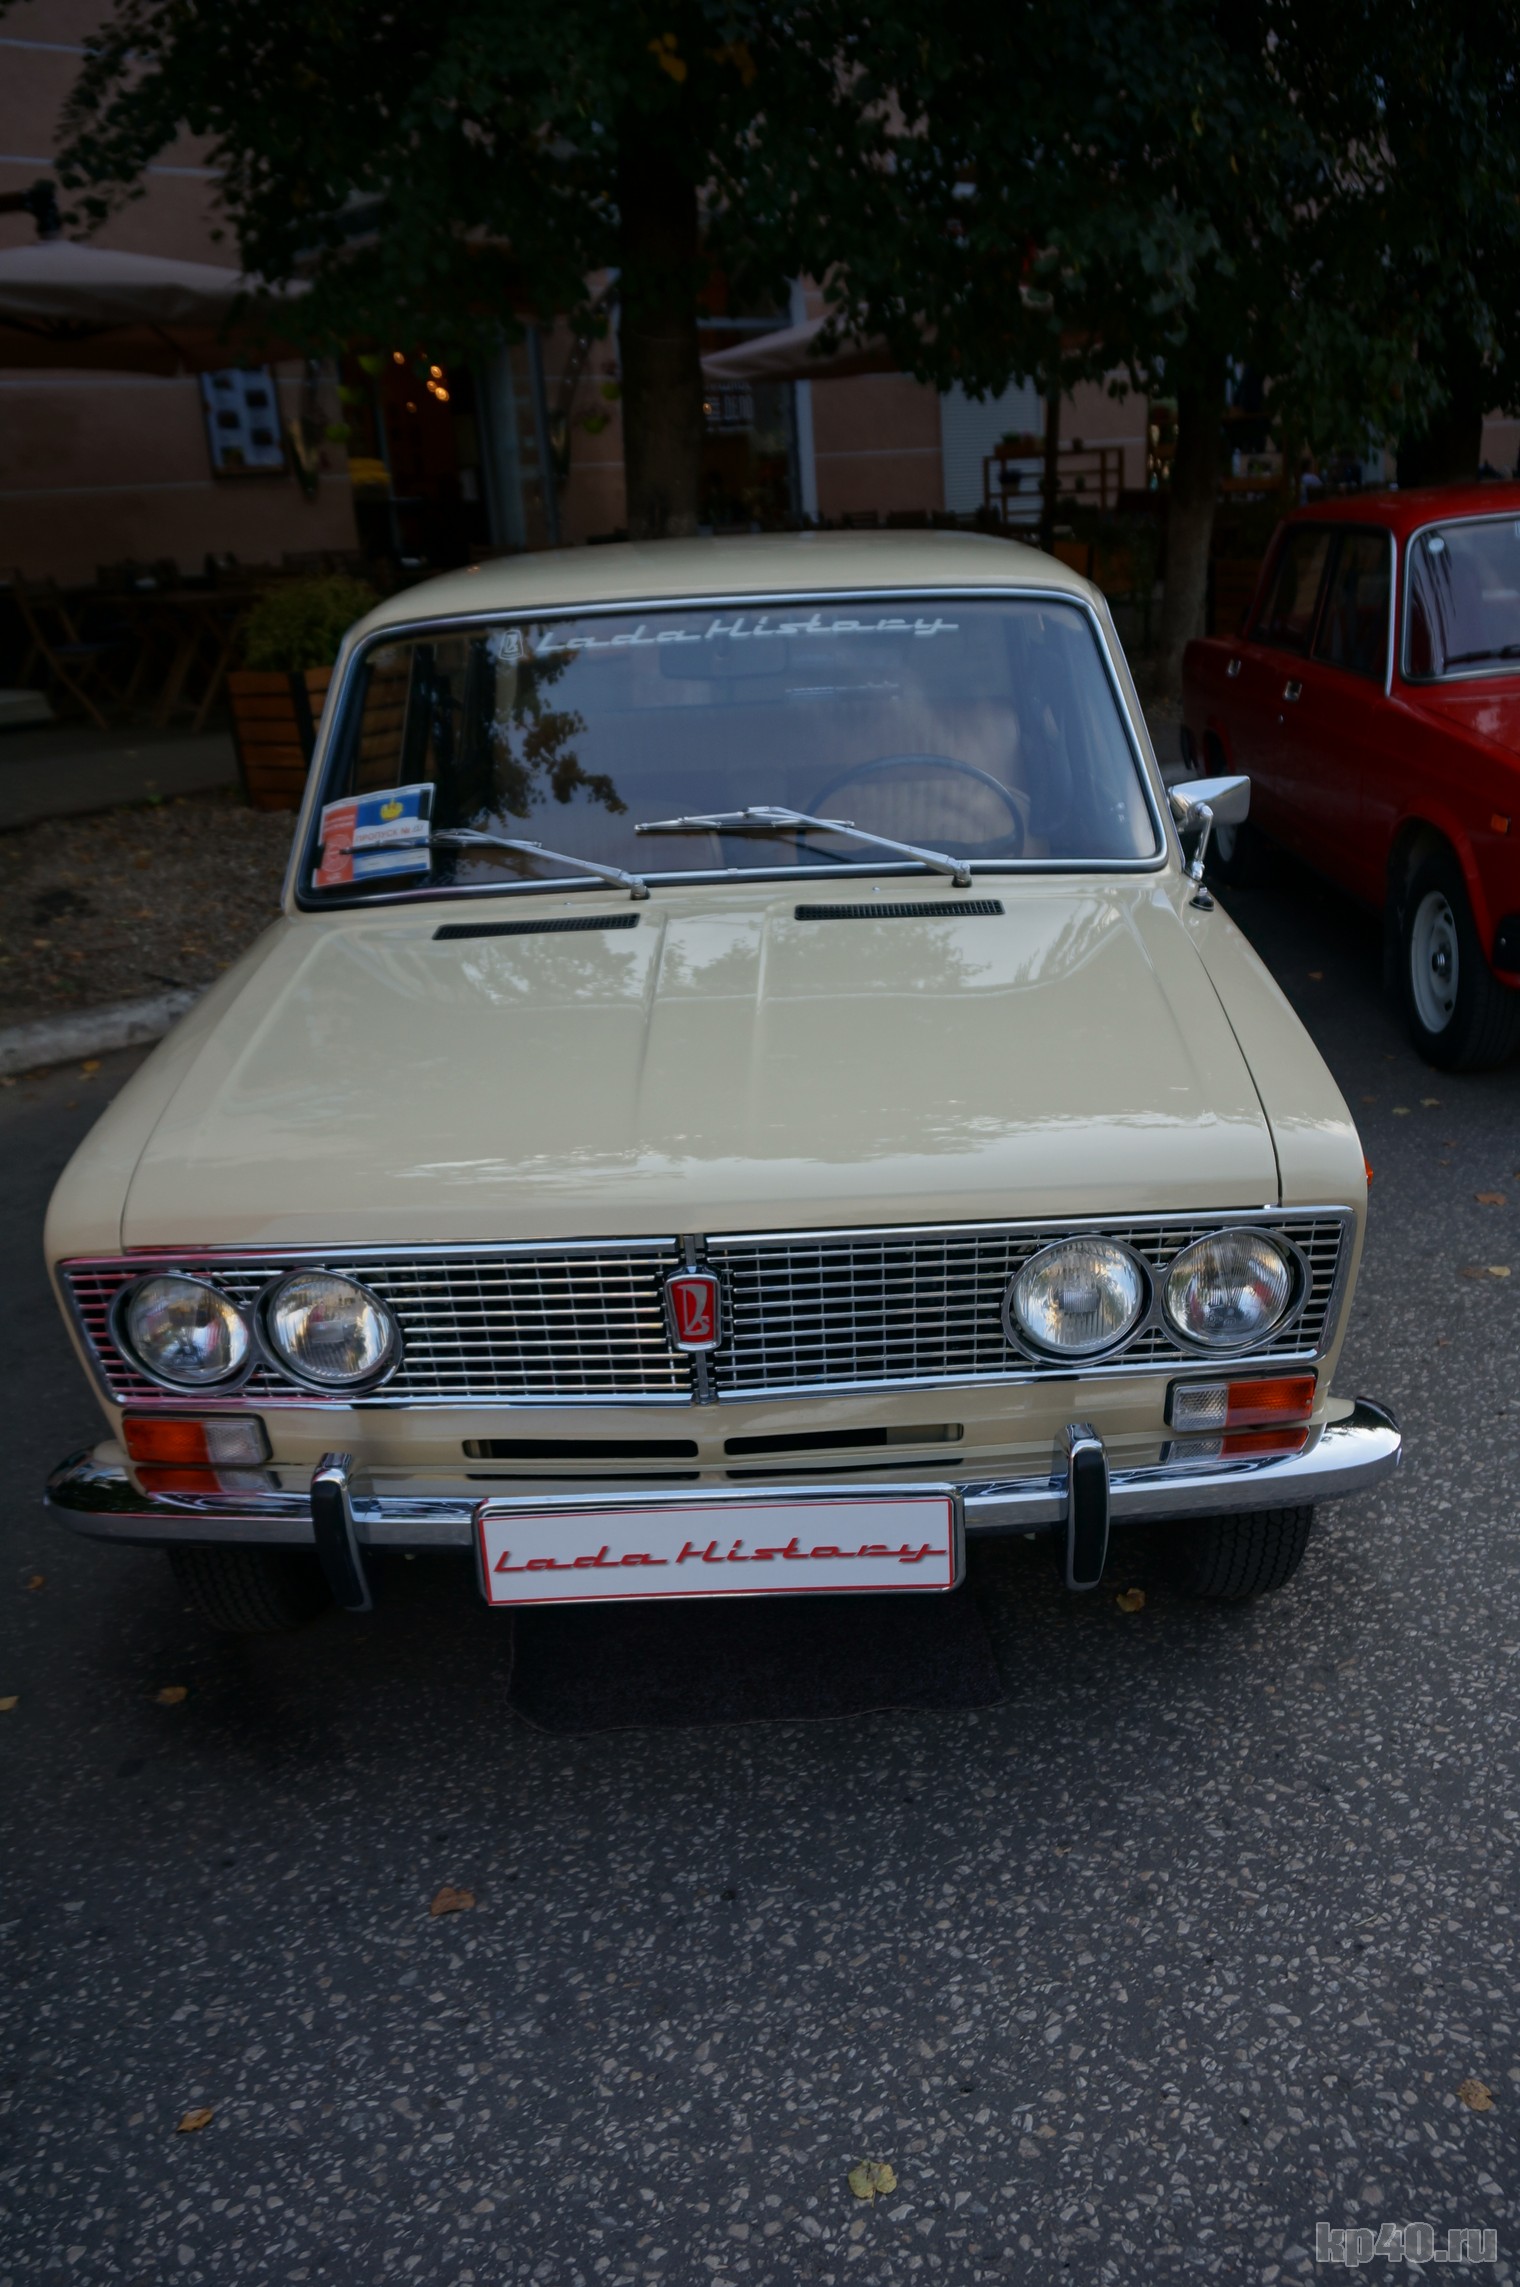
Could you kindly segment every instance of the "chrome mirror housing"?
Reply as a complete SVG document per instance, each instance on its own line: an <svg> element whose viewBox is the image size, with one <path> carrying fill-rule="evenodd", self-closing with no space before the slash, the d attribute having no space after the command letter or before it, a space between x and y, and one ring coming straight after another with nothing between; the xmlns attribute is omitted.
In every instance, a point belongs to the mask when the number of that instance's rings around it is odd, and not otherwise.
<svg viewBox="0 0 1520 2287"><path fill-rule="evenodd" d="M1194 814L1201 808L1207 809L1214 823L1231 825L1244 822L1249 813L1251 786L1250 778L1244 774L1192 779L1169 790L1173 817L1182 825L1201 823Z"/></svg>
<svg viewBox="0 0 1520 2287"><path fill-rule="evenodd" d="M1192 780L1171 789L1169 799L1173 816L1180 828L1199 830L1198 846L1188 871L1195 890L1191 903L1200 910L1211 910L1214 902L1203 880L1208 845L1215 823L1234 825L1244 822L1250 810L1250 778L1242 774Z"/></svg>

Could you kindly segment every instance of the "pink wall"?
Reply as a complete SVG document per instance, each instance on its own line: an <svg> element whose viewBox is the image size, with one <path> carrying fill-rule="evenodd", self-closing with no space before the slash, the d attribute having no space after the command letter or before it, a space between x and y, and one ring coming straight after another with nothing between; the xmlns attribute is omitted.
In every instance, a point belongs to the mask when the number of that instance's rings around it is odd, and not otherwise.
<svg viewBox="0 0 1520 2287"><path fill-rule="evenodd" d="M96 374L0 374L0 579L15 565L35 577L89 581L100 563L173 556L184 571L198 571L206 552L231 552L247 563L277 562L283 554L356 548L351 495L342 446L327 446L316 498L308 503L292 477L218 479L212 475L196 381ZM80 65L81 38L102 18L99 0L25 0L0 16L0 191L21 189L53 170L61 107ZM150 174L146 192L96 235L102 246L228 266L236 255L213 234L215 182L201 152L186 142ZM36 243L30 217L0 215L0 246ZM282 402L294 412L301 368L282 368Z"/></svg>

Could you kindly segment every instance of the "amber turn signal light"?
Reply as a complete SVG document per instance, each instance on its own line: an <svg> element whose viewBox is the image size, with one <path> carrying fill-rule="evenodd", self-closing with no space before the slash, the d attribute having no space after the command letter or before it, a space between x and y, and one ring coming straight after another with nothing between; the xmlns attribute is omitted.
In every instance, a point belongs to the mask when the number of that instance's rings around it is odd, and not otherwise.
<svg viewBox="0 0 1520 2287"><path fill-rule="evenodd" d="M1166 1418L1170 1426L1179 1431L1204 1434L1273 1428L1306 1420L1313 1410L1317 1379L1312 1373L1298 1376L1204 1383L1173 1383L1169 1389Z"/></svg>
<svg viewBox="0 0 1520 2287"><path fill-rule="evenodd" d="M122 1422L122 1440L132 1462L195 1468L256 1466L268 1460L270 1450L263 1423L256 1417L167 1418L127 1415Z"/></svg>

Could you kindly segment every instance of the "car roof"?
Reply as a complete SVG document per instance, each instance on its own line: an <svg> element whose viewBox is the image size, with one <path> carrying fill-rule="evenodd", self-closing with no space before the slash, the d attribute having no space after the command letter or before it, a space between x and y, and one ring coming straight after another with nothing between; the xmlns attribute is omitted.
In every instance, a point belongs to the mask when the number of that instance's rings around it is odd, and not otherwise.
<svg viewBox="0 0 1520 2287"><path fill-rule="evenodd" d="M1090 601L1096 592L1085 579L1034 546L959 530L912 532L809 532L586 546L496 559L420 583L386 599L353 631L359 636L423 619L656 601L881 589L1051 589Z"/></svg>
<svg viewBox="0 0 1520 2287"><path fill-rule="evenodd" d="M1291 512L1285 521L1294 524L1336 522L1373 523L1402 537L1436 521L1452 521L1464 518L1520 514L1520 482L1492 481L1354 494L1310 502Z"/></svg>

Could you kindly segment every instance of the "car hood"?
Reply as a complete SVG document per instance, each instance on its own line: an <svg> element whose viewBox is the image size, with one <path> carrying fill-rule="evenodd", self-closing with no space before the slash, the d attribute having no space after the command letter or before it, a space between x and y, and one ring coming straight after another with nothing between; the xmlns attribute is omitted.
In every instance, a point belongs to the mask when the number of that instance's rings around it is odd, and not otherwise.
<svg viewBox="0 0 1520 2287"><path fill-rule="evenodd" d="M1456 685L1425 686L1405 690L1403 696L1410 709L1442 726L1455 725L1514 753L1520 753L1520 677L1479 678Z"/></svg>
<svg viewBox="0 0 1520 2287"><path fill-rule="evenodd" d="M511 921L559 921L550 933L440 937L437 907L286 921L199 1045L181 1044L182 1074L147 1139L124 1202L125 1245L468 1242L1262 1205L1279 1197L1274 1144L1246 1063L1184 922L1185 883L1155 876L998 882L1002 912L942 914L949 900L894 883L826 920L798 919L795 887L710 890L615 906L596 900L513 902Z"/></svg>

